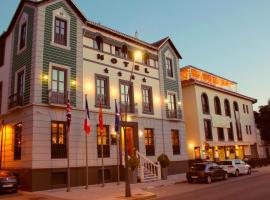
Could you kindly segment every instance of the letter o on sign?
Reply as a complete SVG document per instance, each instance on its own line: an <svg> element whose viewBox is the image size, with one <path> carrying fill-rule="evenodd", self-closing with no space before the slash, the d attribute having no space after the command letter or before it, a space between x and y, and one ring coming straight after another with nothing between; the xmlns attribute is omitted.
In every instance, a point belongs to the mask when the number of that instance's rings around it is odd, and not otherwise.
<svg viewBox="0 0 270 200"><path fill-rule="evenodd" d="M117 63L117 59L113 58L112 57L111 61L114 65L115 64Z"/></svg>

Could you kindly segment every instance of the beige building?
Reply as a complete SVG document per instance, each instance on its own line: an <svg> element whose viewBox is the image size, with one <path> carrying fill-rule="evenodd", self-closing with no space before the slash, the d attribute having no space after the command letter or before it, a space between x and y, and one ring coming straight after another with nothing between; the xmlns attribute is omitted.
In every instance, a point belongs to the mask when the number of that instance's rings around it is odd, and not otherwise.
<svg viewBox="0 0 270 200"><path fill-rule="evenodd" d="M221 160L237 158L253 157L257 156L257 136L253 111L252 105L256 103L256 99L245 96L237 92L237 83L197 68L192 66L187 66L180 69L180 76L182 81L183 101L183 105L185 112L185 116L184 117L186 125L187 145L189 159L200 159Z"/></svg>

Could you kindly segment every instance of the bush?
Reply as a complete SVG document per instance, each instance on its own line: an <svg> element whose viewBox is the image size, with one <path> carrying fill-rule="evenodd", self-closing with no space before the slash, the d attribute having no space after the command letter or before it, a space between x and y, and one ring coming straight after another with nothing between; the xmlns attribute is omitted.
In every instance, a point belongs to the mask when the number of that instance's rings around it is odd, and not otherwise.
<svg viewBox="0 0 270 200"><path fill-rule="evenodd" d="M167 155L163 153L164 154L162 154L157 158L159 159L157 159L160 164L162 168L165 168L169 166L170 162L170 161Z"/></svg>
<svg viewBox="0 0 270 200"><path fill-rule="evenodd" d="M128 167L133 171L137 168L138 168L140 162L138 158L135 156L133 155L129 158L128 163Z"/></svg>

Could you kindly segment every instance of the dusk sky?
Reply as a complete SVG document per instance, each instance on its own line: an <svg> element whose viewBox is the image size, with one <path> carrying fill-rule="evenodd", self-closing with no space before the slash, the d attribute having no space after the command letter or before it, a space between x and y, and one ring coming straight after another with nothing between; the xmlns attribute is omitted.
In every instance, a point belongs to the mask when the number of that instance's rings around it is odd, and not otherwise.
<svg viewBox="0 0 270 200"><path fill-rule="evenodd" d="M266 104L270 96L270 11L270 0L264 0L257 1L253 0L225 0L221 1L211 0L205 0L201 1L195 0L113 0L73 0L79 8L89 20L99 22L103 25L133 36L136 30L139 32L139 38L151 43L167 36L170 36L175 45L180 52L183 58L180 62L180 66L192 65L237 82L239 93L258 99L258 103L254 107L255 111L258 106ZM5 31L20 0L0 0L2 6L0 8L0 33Z"/></svg>

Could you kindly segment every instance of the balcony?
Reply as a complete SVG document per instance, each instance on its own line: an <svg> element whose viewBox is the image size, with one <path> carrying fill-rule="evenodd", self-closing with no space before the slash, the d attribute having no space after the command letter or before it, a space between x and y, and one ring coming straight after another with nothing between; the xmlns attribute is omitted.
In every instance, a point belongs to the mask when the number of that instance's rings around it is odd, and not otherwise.
<svg viewBox="0 0 270 200"><path fill-rule="evenodd" d="M48 103L50 104L61 105L65 105L67 102L69 98L69 93L70 92L66 91L62 93L63 92L57 92L50 90L49 91L49 98Z"/></svg>
<svg viewBox="0 0 270 200"><path fill-rule="evenodd" d="M175 120L179 120L182 119L182 110L179 108L175 110L172 110L166 109L166 117L169 119Z"/></svg>
<svg viewBox="0 0 270 200"><path fill-rule="evenodd" d="M9 95L9 103L8 105L10 109L15 107L22 106L23 106L24 102L24 99L22 94L17 94L18 93L14 94L13 93L10 97Z"/></svg>
<svg viewBox="0 0 270 200"><path fill-rule="evenodd" d="M136 114L138 114L138 104L136 103L132 103L134 104L127 104L127 113ZM125 102L120 102L120 109L121 113L125 113L126 109L126 105Z"/></svg>

